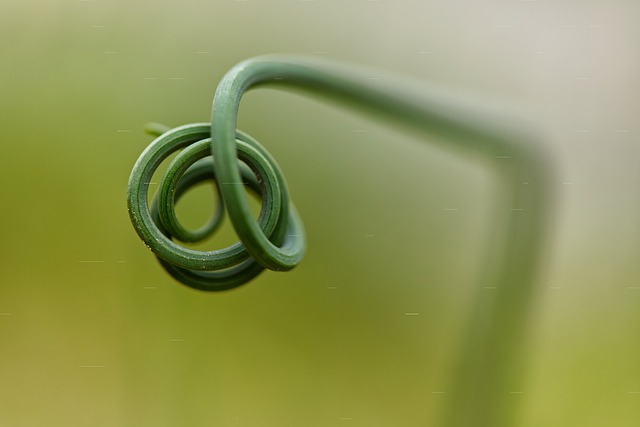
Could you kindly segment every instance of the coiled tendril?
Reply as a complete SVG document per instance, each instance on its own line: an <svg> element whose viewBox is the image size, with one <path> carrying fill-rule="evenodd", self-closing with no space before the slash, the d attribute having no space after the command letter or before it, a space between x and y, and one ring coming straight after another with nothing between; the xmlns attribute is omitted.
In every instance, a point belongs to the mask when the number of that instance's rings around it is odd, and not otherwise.
<svg viewBox="0 0 640 427"><path fill-rule="evenodd" d="M280 246L293 255L288 263L270 257L271 263L264 265L251 258L245 246L239 242L224 249L209 251L198 251L180 246L175 241L196 242L208 237L217 229L223 217L224 199L219 196L213 217L203 228L193 231L185 229L178 221L175 212L175 203L191 187L205 180L216 180L216 174L211 152L210 124L205 123L181 126L164 132L150 144L137 161L130 177L128 202L131 219L136 230L147 245L156 255L165 269L175 278L186 285L203 290L220 290L232 288L247 282L258 274L266 267L276 270L286 270L294 267L301 257L304 250L304 233L301 221L290 201L283 175L272 156L254 139L245 133L237 131L235 144L240 162L238 168L242 181L223 182L217 181L219 187L237 186L244 192L243 182L247 182L250 189L262 196L262 206L258 220L259 232L267 236L271 244ZM159 190L150 207L147 202L149 183L156 169L170 154L182 149L170 164L161 181Z"/></svg>
<svg viewBox="0 0 640 427"><path fill-rule="evenodd" d="M498 154L512 159L511 164L522 170L535 171L539 152L505 131L503 122L496 130L494 118L487 114L479 118L474 111L457 105L446 97L431 93L426 97L416 97L412 89L390 84L373 83L363 71L324 61L296 57L266 56L248 60L237 65L224 76L217 88L213 103L211 124L191 124L164 131L147 147L134 166L129 183L128 204L131 220L138 234L172 276L186 285L203 290L219 290L232 288L248 281L265 268L282 271L290 270L300 262L305 250L305 235L302 223L289 197L284 178L274 159L255 139L235 128L240 100L244 92L256 86L269 84L288 85L348 102L430 133L444 135L454 145L494 157ZM205 179L217 181L219 195L216 212L208 224L200 230L190 231L179 225L174 210L175 203L186 190ZM220 250L198 251L182 247L175 241L196 242L210 236L219 224L225 207L241 242ZM149 208L147 201L148 186L154 172L163 160L175 151L183 149L171 163L162 181L159 193ZM262 206L257 223L253 220L242 182L247 181L251 190L262 195ZM535 245L535 237L531 243L521 248Z"/></svg>
<svg viewBox="0 0 640 427"><path fill-rule="evenodd" d="M259 85L289 86L356 106L426 134L440 136L440 142L476 155L496 171L501 189L496 210L497 224L486 262L484 282L496 289L495 298L483 293L471 314L468 336L463 345L444 425L454 427L470 425L504 427L511 425L510 412L504 409L515 405L507 390L513 390L519 367L514 362L522 344L522 328L526 322L547 213L549 159L535 137L523 130L521 122L483 102L475 104L436 89L418 91L391 78L327 61L299 57L265 56L244 61L230 70L218 85L213 101L211 124L191 124L162 132L144 151L134 166L129 182L128 204L131 220L138 234L172 276L186 285L203 290L219 290L232 288L248 281L265 269L287 271L298 264L305 252L305 237L302 223L289 197L283 175L272 157L257 141L235 128L241 96L248 90ZM175 218L174 203L195 183L216 179L219 195L216 213L204 228L193 231L185 230ZM198 251L182 247L176 241L188 242L197 241L212 234L222 218L222 208L227 211L240 242L220 250ZM176 150L182 150L171 163L163 179L157 197L148 205L148 186L154 172L163 160ZM246 180L251 190L261 195L262 205L257 223L251 215L243 184ZM385 174L385 163L379 169Z"/></svg>

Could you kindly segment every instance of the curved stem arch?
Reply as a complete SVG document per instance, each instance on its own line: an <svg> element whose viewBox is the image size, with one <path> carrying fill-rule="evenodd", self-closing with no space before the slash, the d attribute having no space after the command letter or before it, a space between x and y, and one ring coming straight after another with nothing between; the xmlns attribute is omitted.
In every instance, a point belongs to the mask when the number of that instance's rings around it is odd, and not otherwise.
<svg viewBox="0 0 640 427"><path fill-rule="evenodd" d="M533 290L550 207L549 181L553 163L540 140L519 120L485 102L473 102L468 96L456 97L449 91L408 86L396 78L330 61L294 56L273 55L250 59L235 66L221 79L214 97L210 124L191 124L168 130L157 126L151 131L158 136L141 155L133 169L129 183L128 202L130 217L137 232L173 277L194 288L211 291L233 288L253 278L265 268L285 271L297 266L305 252L304 230L294 205L290 202L283 175L272 157L256 140L236 129L239 106L243 94L254 88L268 85L301 90L348 104L429 136L437 136L440 144L472 154L497 174L499 187L492 238L481 283L490 284L493 293L479 288L459 351L459 357L451 387L446 393L448 404L443 421L445 427L512 427L521 381L527 321L534 300ZM211 233L217 227L218 219L194 234L180 228L172 211L175 202L192 184L209 179L217 180L220 199L241 242L222 250L202 252L180 247L173 239L188 241ZM148 185L157 166L173 152L184 149L173 161L165 175L161 194L148 208ZM253 218L242 181L264 199L257 223Z"/></svg>
<svg viewBox="0 0 640 427"><path fill-rule="evenodd" d="M322 96L334 98L432 135L441 136L449 144L478 155L489 163L500 175L504 193L496 224L500 224L490 250L484 281L497 291L488 295L481 291L469 320L469 327L462 345L444 423L448 427L499 427L512 425L519 384L526 322L532 303L532 293L538 257L549 206L548 177L551 167L550 157L532 134L521 130L524 125L502 112L487 111L486 106L471 105L435 90L420 94L391 79L380 77L373 80L367 72L322 60L283 56L263 56L242 62L229 71L221 81L215 93L211 118L211 138L219 143L212 145L212 154L217 160L215 168L222 182L239 182L234 141L238 108L243 94L252 88L268 85L300 89ZM288 268L299 261L289 246L278 248L266 238L248 214L247 198L236 184L220 188L235 229L253 257L272 268Z"/></svg>

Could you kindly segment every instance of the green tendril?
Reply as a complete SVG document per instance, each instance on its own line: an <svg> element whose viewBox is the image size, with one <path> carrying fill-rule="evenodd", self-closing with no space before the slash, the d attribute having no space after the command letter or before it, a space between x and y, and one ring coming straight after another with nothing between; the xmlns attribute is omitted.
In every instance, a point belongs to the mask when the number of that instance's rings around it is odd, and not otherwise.
<svg viewBox="0 0 640 427"><path fill-rule="evenodd" d="M496 228L488 253L484 281L497 291L493 297L480 296L469 319L470 328L460 350L461 354L451 392L452 404L443 425L454 427L473 425L499 427L510 425L513 396L508 394L513 387L519 352L521 348L549 203L547 188L550 160L538 142L516 119L483 103L473 104L465 98L459 99L446 92L405 86L394 78L328 61L294 56L264 56L245 61L232 68L219 83L213 100L211 122L170 128L157 124L147 124L146 131L157 137L143 152L132 170L128 190L128 205L131 221L139 236L158 258L165 269L177 280L196 289L214 291L233 288L249 281L265 269L284 271L294 268L302 259L306 246L304 228L289 195L283 174L274 159L255 139L235 128L242 94L253 88L270 85L297 89L348 104L429 136L439 136L440 143L475 155L497 173L500 190L496 207ZM209 180L217 182L218 199L213 217L202 229L188 230L179 223L175 213L175 203L191 186ZM212 251L199 251L183 247L175 242L197 242L212 235L219 225L226 210L240 241L226 248ZM148 188L155 169L175 151L180 151L168 167L156 196L149 206ZM262 204L258 220L253 219L245 192L245 185L261 197Z"/></svg>
<svg viewBox="0 0 640 427"><path fill-rule="evenodd" d="M192 232L185 229L178 222L175 213L175 202L190 187L204 180L215 180L220 188L235 186L244 193L243 180L227 181L216 176L216 166L213 161L197 163L209 156L212 142L209 137L210 125L205 123L186 125L165 131L148 146L134 166L129 182L128 203L131 220L140 237L161 261L163 266L177 279L187 285L203 290L217 290L228 289L245 283L266 267L250 258L245 246L239 242L221 250L201 251L185 248L175 243L174 239L184 241L197 241L211 234L221 222L223 202L219 204L213 218L203 229ZM243 161L246 166L237 166L238 173L248 182L250 188L261 195L263 201L257 224L258 229L272 241L274 245L287 244L291 235L299 240L299 253L305 248L301 222L289 200L287 189L282 174L272 158L260 144L248 135L238 130L234 144L238 157L233 162ZM170 154L183 149L172 161L163 178L160 192L150 208L147 202L149 184L156 169ZM253 220L251 212L247 210L246 214ZM208 166L209 174L203 172Z"/></svg>

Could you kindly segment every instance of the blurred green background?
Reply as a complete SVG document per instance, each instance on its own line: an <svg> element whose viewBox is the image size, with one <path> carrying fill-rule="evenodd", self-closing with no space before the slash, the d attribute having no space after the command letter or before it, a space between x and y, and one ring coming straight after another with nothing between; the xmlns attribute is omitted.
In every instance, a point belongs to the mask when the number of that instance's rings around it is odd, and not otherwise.
<svg viewBox="0 0 640 427"><path fill-rule="evenodd" d="M150 139L141 129L149 120L173 125L208 120L213 91L222 75L239 60L265 53L304 53L365 64L435 84L441 84L520 104L547 137L558 164L558 202L537 300L518 426L636 426L640 417L640 267L638 133L640 50L639 4L632 1L284 1L3 1L0 5L0 121L2 195L0 265L0 426L435 426L447 402L453 360L481 269L491 213L492 182L483 167L356 112L295 95L266 89L248 93L243 102L238 126L259 139L278 159L308 230L309 250L301 266L287 274L266 272L252 283L223 294L203 294L173 282L139 240L129 222L125 200L128 172ZM178 208L186 224L199 225L208 215L213 198L205 186L188 195ZM215 248L235 241L228 224Z"/></svg>

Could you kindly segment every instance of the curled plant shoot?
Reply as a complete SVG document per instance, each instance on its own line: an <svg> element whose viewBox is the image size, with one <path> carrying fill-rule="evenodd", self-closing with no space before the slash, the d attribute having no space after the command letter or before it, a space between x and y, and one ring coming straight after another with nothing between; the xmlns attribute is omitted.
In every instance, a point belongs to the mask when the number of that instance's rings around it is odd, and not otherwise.
<svg viewBox="0 0 640 427"><path fill-rule="evenodd" d="M187 286L206 291L231 289L247 282L264 270L287 271L299 264L305 252L305 234L302 222L290 198L282 171L267 150L253 138L236 128L239 105L245 91L262 86L292 88L347 104L427 135L440 137L441 144L472 154L496 172L500 189L496 212L496 229L487 255L486 271L481 283L491 283L497 291L489 295L480 293L472 312L449 396L451 404L442 424L449 427L485 426L500 427L512 425L514 402L510 391L518 390L520 354L547 213L549 158L535 137L523 130L521 123L503 112L493 110L485 103L478 103L433 89L416 90L391 77L372 80L370 71L324 60L293 56L263 56L241 62L230 70L219 83L214 97L210 123L196 123L170 129L160 125L150 125L147 130L158 137L141 154L131 173L128 190L129 214L135 230L170 275ZM188 230L178 222L174 204L190 187L207 180L214 180L219 191L215 214L205 226L197 230ZM240 241L222 250L200 251L181 246L178 242L197 242L212 235L220 224L225 210ZM177 155L170 163L152 203L148 204L148 187L154 172L163 161L177 151ZM244 183L263 200L257 222L250 211Z"/></svg>

